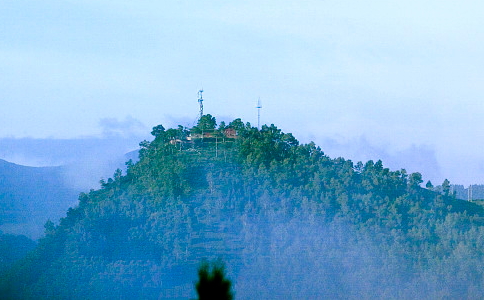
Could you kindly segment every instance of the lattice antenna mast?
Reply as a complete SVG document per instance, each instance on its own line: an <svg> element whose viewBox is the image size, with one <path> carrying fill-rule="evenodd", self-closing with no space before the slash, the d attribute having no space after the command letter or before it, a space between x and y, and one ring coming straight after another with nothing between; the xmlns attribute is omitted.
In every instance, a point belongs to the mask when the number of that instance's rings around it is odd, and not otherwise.
<svg viewBox="0 0 484 300"><path fill-rule="evenodd" d="M201 89L200 91L199 89L198 96L198 100L200 108L200 110L199 115L200 113L199 119L201 119L203 115L203 96L202 98L203 89Z"/></svg>
<svg viewBox="0 0 484 300"><path fill-rule="evenodd" d="M258 113L258 129L260 129L260 111L262 107L261 101L259 97L257 105Z"/></svg>
<svg viewBox="0 0 484 300"><path fill-rule="evenodd" d="M469 185L468 192L468 201L473 201L472 185Z"/></svg>

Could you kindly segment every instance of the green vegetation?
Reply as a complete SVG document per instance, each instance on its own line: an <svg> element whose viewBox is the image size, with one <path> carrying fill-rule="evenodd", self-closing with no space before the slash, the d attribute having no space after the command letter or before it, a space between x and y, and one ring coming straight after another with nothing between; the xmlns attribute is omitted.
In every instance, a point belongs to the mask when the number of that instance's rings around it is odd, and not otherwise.
<svg viewBox="0 0 484 300"><path fill-rule="evenodd" d="M141 142L139 163L128 162L126 175L117 169L112 178L101 182L101 188L80 195L78 206L69 210L56 227L53 223L46 224L46 236L40 240L36 249L1 276L0 293L7 299L124 299L193 298L197 265L204 259L222 258L226 263L228 277L233 278L237 299L374 298L412 299L417 298L481 298L484 287L484 246L483 207L456 199L448 191L446 181L442 193L422 188L422 176L418 173L409 174L404 170L392 171L384 167L382 161L357 163L342 158L330 159L313 143L301 144L289 133L284 133L274 125L255 128L238 120L217 126L213 117L207 116L190 137L186 128L167 129L160 125L153 129L154 140Z"/></svg>

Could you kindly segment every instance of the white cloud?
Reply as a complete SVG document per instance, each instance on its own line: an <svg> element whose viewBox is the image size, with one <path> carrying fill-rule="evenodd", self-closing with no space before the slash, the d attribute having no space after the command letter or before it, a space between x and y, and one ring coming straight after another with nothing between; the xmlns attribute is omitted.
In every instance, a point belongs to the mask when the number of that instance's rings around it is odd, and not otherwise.
<svg viewBox="0 0 484 300"><path fill-rule="evenodd" d="M128 116L124 118L126 119L120 121L116 118L104 118L99 121L99 124L102 129L103 135L108 136L113 136L128 137L132 136L136 137L145 135L148 131L148 129L143 123L136 119L135 120L132 116Z"/></svg>

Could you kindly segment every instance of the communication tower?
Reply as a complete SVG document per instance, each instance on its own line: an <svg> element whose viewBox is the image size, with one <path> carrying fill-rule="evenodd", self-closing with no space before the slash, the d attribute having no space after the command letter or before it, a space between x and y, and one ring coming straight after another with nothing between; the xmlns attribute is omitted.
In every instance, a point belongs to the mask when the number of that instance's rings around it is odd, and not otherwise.
<svg viewBox="0 0 484 300"><path fill-rule="evenodd" d="M468 192L468 201L473 201L473 196L472 185L469 185Z"/></svg>
<svg viewBox="0 0 484 300"><path fill-rule="evenodd" d="M261 101L259 97L257 105L258 113L258 129L260 129L260 110L262 107Z"/></svg>
<svg viewBox="0 0 484 300"><path fill-rule="evenodd" d="M198 100L200 108L200 110L199 115L200 113L199 119L201 119L203 115L203 96L202 98L203 89L201 89L200 91L199 89L198 96Z"/></svg>

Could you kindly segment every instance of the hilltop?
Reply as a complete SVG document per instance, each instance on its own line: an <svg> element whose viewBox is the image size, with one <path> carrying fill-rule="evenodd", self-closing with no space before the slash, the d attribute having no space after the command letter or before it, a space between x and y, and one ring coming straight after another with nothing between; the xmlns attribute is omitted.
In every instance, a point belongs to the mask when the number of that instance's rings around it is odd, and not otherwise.
<svg viewBox="0 0 484 300"><path fill-rule="evenodd" d="M129 299L192 298L197 265L204 259L223 258L233 281L237 299L372 298L481 298L484 280L483 208L472 203L455 199L446 187L440 192L422 188L422 174L384 168L382 161L354 162L341 158L332 159L313 143L301 144L292 134L283 132L273 125L256 128L237 119L227 124L218 124L212 115L204 115L195 127L166 129L161 125L152 128L153 140L140 142L139 162L128 161L125 174L119 168L110 179L102 181L100 189L80 194L78 206L69 210L59 224L46 223L46 236L39 241L37 248L1 277L0 294L17 299Z"/></svg>

